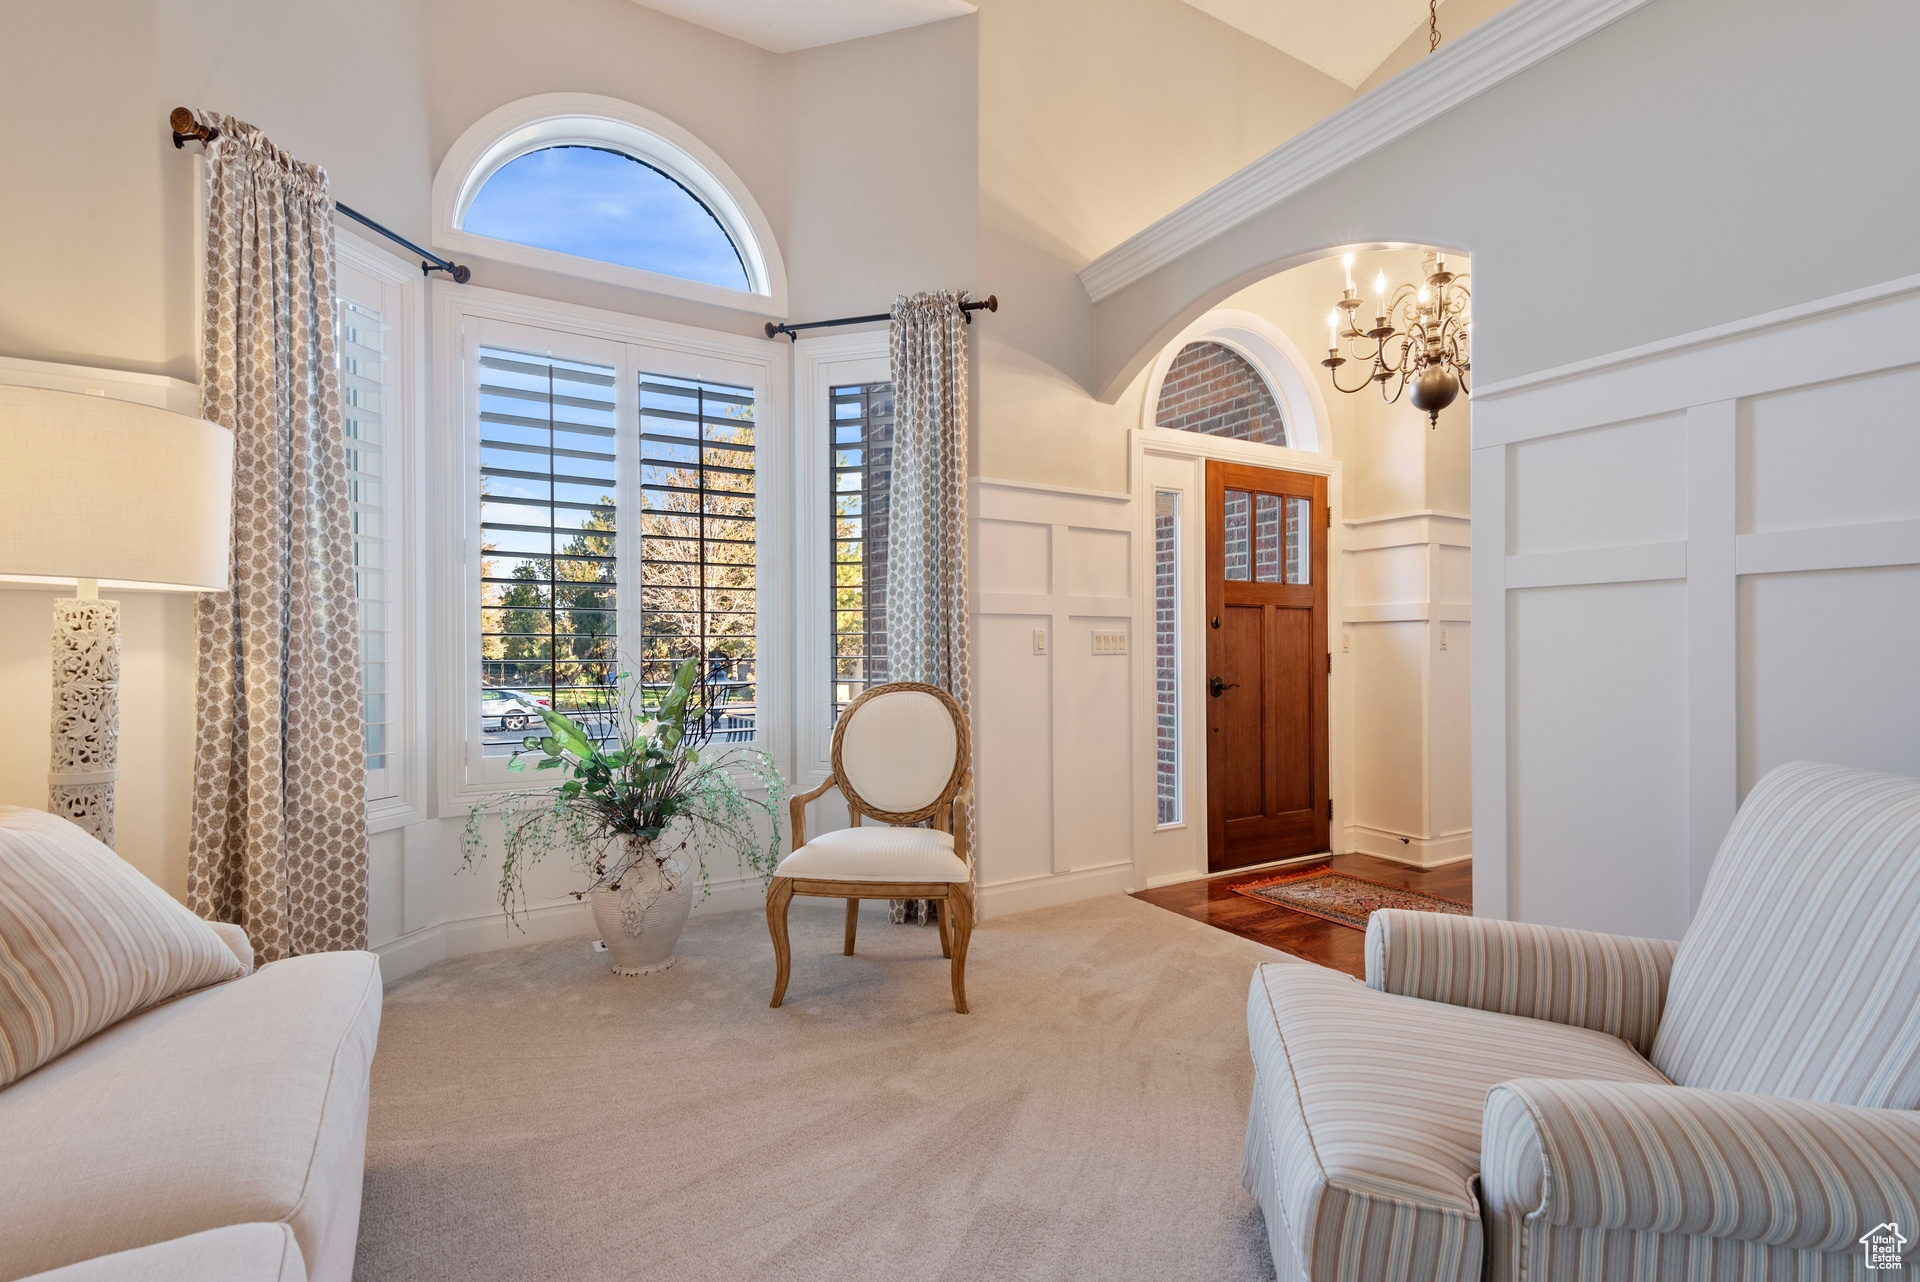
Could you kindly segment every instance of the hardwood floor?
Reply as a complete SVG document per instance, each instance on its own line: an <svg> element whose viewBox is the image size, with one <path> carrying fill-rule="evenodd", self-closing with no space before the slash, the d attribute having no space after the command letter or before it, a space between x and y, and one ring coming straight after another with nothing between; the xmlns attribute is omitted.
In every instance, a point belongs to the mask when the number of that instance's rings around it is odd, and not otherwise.
<svg viewBox="0 0 1920 1282"><path fill-rule="evenodd" d="M1134 897L1306 959L1359 977L1364 975L1364 932L1234 893L1233 885L1273 876L1279 870L1270 868L1253 872L1234 872L1134 893ZM1361 854L1342 854L1325 861L1336 871L1469 904L1473 890L1470 859L1432 869L1422 869Z"/></svg>

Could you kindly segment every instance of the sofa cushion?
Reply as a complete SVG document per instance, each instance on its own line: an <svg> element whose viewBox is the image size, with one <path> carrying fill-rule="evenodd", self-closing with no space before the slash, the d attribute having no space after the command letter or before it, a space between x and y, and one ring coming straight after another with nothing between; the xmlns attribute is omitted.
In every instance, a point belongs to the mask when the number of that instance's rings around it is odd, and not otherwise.
<svg viewBox="0 0 1920 1282"><path fill-rule="evenodd" d="M41 811L0 806L0 1088L8 1085L122 1018L181 993L237 977L243 972L234 954L211 928L100 842L69 821Z"/></svg>
<svg viewBox="0 0 1920 1282"><path fill-rule="evenodd" d="M369 953L329 953L277 961L248 978L199 992L125 1020L0 1093L0 1280L10 1279L219 1227L254 1222L290 1224L314 1282L350 1276L362 1176L369 1071L377 1034L381 995L377 959Z"/></svg>
<svg viewBox="0 0 1920 1282"><path fill-rule="evenodd" d="M1343 974L1301 962L1259 966L1249 992L1249 1035L1263 1125L1248 1130L1247 1180L1267 1215L1278 1256L1283 1229L1292 1258L1278 1269L1282 1278L1479 1279L1484 1242L1475 1192L1484 1101L1489 1087L1511 1078L1570 1078L1657 1083L1667 1080L1620 1039L1600 1032L1376 992Z"/></svg>
<svg viewBox="0 0 1920 1282"><path fill-rule="evenodd" d="M256 1223L221 1228L109 1255L31 1276L23 1282L308 1282L298 1243L288 1225Z"/></svg>
<svg viewBox="0 0 1920 1282"><path fill-rule="evenodd" d="M822 833L782 860L775 873L779 877L894 882L949 883L970 880L966 864L956 855L952 834L924 828L865 825Z"/></svg>

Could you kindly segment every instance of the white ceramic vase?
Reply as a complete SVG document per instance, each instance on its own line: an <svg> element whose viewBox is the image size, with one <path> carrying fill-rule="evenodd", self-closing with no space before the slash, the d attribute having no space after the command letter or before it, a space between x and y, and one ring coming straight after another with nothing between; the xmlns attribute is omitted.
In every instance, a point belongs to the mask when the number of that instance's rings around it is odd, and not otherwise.
<svg viewBox="0 0 1920 1282"><path fill-rule="evenodd" d="M622 878L619 888L599 888L590 893L593 914L617 975L640 975L668 968L675 963L675 950L689 914L693 899L691 870L685 864L670 860L663 866L633 846L651 844L629 837L630 871Z"/></svg>

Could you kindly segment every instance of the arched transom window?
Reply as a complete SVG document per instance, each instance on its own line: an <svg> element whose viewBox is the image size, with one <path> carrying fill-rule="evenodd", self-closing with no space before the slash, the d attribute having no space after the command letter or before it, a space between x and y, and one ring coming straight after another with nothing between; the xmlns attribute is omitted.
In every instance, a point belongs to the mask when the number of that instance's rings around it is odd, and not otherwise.
<svg viewBox="0 0 1920 1282"><path fill-rule="evenodd" d="M654 165L612 147L564 145L541 148L518 156L494 170L475 193L461 225L465 231L515 243L743 291L752 290L744 258L716 214L678 179Z"/></svg>
<svg viewBox="0 0 1920 1282"><path fill-rule="evenodd" d="M784 314L786 295L783 266L770 227L745 186L715 152L672 121L630 103L594 94L548 94L509 103L475 122L450 149L434 182L435 237L447 246L491 258L769 314Z"/></svg>
<svg viewBox="0 0 1920 1282"><path fill-rule="evenodd" d="M1277 446L1288 446L1288 434L1274 396L1259 372L1239 353L1220 343L1204 341L1189 344L1176 355L1163 380L1155 417L1156 426Z"/></svg>

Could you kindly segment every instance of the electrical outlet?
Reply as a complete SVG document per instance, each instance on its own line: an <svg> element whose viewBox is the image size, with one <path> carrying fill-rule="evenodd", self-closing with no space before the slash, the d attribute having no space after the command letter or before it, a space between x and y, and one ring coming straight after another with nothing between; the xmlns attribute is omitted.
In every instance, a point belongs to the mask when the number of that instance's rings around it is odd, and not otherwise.
<svg viewBox="0 0 1920 1282"><path fill-rule="evenodd" d="M1096 655L1125 655L1127 651L1127 633L1122 629L1094 629L1092 633L1092 653Z"/></svg>
<svg viewBox="0 0 1920 1282"><path fill-rule="evenodd" d="M1047 655L1047 631L1043 629L1034 629L1032 634L1033 642L1033 654L1038 655Z"/></svg>

